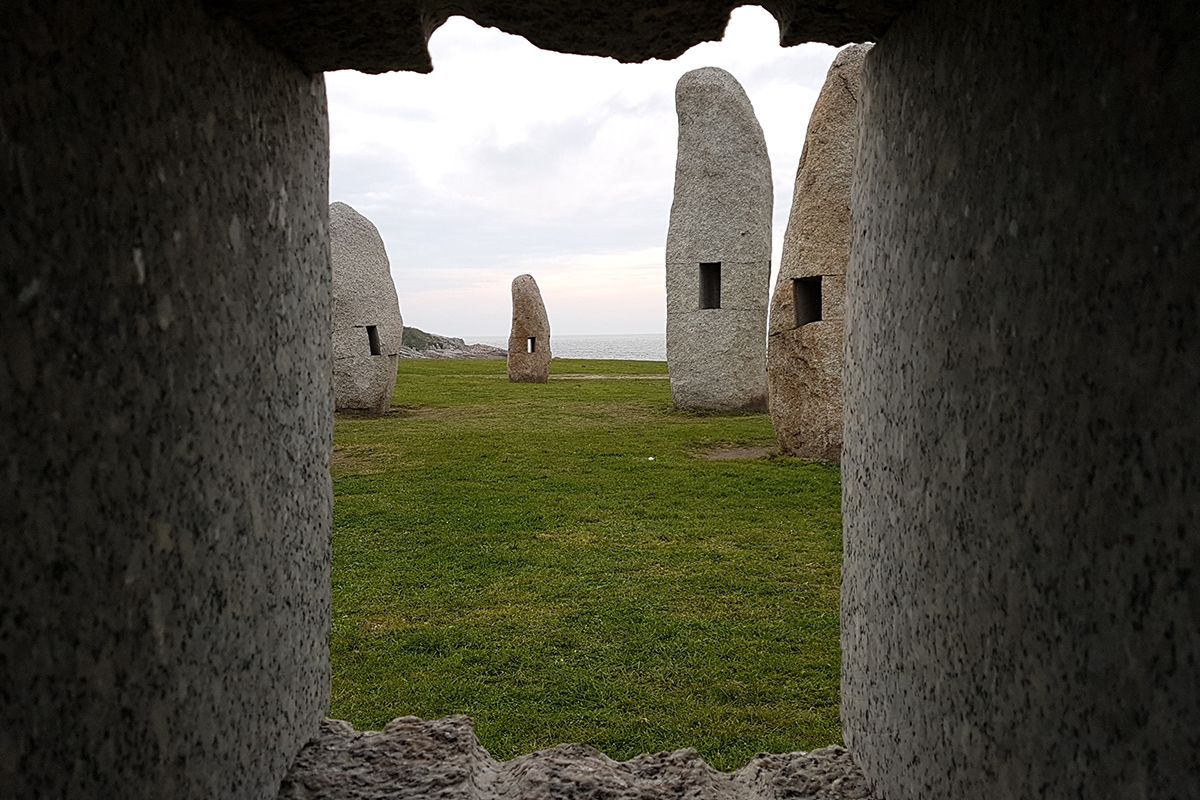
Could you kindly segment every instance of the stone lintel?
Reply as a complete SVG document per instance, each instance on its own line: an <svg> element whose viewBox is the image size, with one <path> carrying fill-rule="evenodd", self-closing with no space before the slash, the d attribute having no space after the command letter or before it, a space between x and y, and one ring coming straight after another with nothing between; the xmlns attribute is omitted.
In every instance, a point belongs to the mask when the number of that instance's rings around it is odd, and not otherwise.
<svg viewBox="0 0 1200 800"><path fill-rule="evenodd" d="M432 69L427 40L450 16L463 15L482 25L523 36L540 48L561 52L612 57L622 62L675 58L697 43L721 39L732 9L747 4L728 0L611 0L607 2L584 2L580 0L457 0L207 0L206 4L215 14L235 18L250 28L265 45L281 51L310 72L352 69L370 73L401 70L427 72ZM768 0L759 3L779 20L781 44L790 46L814 40L834 45L878 39L898 15L914 0Z"/></svg>

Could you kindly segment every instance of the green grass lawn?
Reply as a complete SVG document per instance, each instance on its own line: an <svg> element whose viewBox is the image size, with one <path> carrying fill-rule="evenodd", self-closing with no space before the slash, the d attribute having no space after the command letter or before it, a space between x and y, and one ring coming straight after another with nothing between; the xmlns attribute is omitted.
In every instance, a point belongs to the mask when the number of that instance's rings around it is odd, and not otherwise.
<svg viewBox="0 0 1200 800"><path fill-rule="evenodd" d="M838 470L781 457L716 462L699 456L716 448L770 446L775 442L767 415L717 416L673 411L664 363L555 359L549 384L509 384L502 361L401 361L393 411L381 419L339 416L335 424L333 572L333 716L375 730L395 716L470 714L485 747L501 759L568 741L586 742L619 759L691 745L718 769L739 768L756 752L808 749L840 741L838 714L838 604L841 540Z"/></svg>

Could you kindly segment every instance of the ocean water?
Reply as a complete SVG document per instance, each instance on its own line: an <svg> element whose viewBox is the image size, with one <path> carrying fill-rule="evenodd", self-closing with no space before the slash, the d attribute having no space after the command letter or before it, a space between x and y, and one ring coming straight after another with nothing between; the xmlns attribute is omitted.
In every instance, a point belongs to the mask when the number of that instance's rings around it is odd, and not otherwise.
<svg viewBox="0 0 1200 800"><path fill-rule="evenodd" d="M554 357L596 359L665 361L665 333L649 334L585 335L559 335L551 333L551 349ZM468 344L477 342L503 348L507 347L507 336L462 337Z"/></svg>

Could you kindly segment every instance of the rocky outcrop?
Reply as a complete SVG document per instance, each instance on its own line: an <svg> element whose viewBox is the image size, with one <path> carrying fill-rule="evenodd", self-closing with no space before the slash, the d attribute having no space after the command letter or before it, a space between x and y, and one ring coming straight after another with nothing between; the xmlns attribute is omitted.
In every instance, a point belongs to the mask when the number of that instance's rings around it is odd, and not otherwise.
<svg viewBox="0 0 1200 800"><path fill-rule="evenodd" d="M748 97L736 79L724 70L707 66L682 75L676 89L679 136L674 192L666 249L667 355L673 402L679 408L726 411L766 408L765 341L770 272L772 188L769 160L763 135Z"/></svg>
<svg viewBox="0 0 1200 800"><path fill-rule="evenodd" d="M382 238L373 224L347 204L335 201L330 207L330 252L332 267L333 384L336 409L381 413L388 408L395 386L398 355L404 330L396 292Z"/></svg>
<svg viewBox="0 0 1200 800"><path fill-rule="evenodd" d="M512 283L512 323L508 346L508 373L510 381L544 383L548 380L551 356L550 326L539 288L531 275L525 274L516 277Z"/></svg>
<svg viewBox="0 0 1200 800"><path fill-rule="evenodd" d="M803 458L839 462L842 440L843 308L851 237L850 214L850 190L855 154L856 111L864 61L871 44L848 46L835 57L813 110L795 180L794 195L770 312L767 366L770 414L781 451Z"/></svg>
<svg viewBox="0 0 1200 800"><path fill-rule="evenodd" d="M685 749L617 762L587 745L561 745L504 762L497 761L480 745L470 719L460 716L431 721L410 717L395 719L380 732L358 732L345 722L325 720L317 737L302 750L282 784L277 800L380 800L398 798L457 800L649 800L653 798L688 798L694 800L865 800L871 796L864 779L847 750L833 746L807 753L756 756L744 767L732 773L716 772L692 750Z"/></svg>
<svg viewBox="0 0 1200 800"><path fill-rule="evenodd" d="M462 338L442 336L425 332L407 325L403 332L403 344L398 353L400 359L501 359L507 357L507 349L479 343L467 344Z"/></svg>

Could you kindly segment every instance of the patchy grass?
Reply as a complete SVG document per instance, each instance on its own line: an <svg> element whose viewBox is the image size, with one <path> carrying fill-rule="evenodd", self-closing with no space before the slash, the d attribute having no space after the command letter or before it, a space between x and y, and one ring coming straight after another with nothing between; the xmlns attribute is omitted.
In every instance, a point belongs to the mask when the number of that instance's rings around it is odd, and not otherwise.
<svg viewBox="0 0 1200 800"><path fill-rule="evenodd" d="M837 469L782 457L713 461L701 457L716 450L771 447L774 439L766 415L697 415L672 410L662 362L555 360L550 384L509 384L502 361L402 361L393 412L379 420L338 416L334 432L333 714L364 728L379 728L394 716L470 714L487 749L502 759L569 740L589 743L617 759L691 745L719 769L737 768L757 752L804 750L838 741L840 493Z"/></svg>

